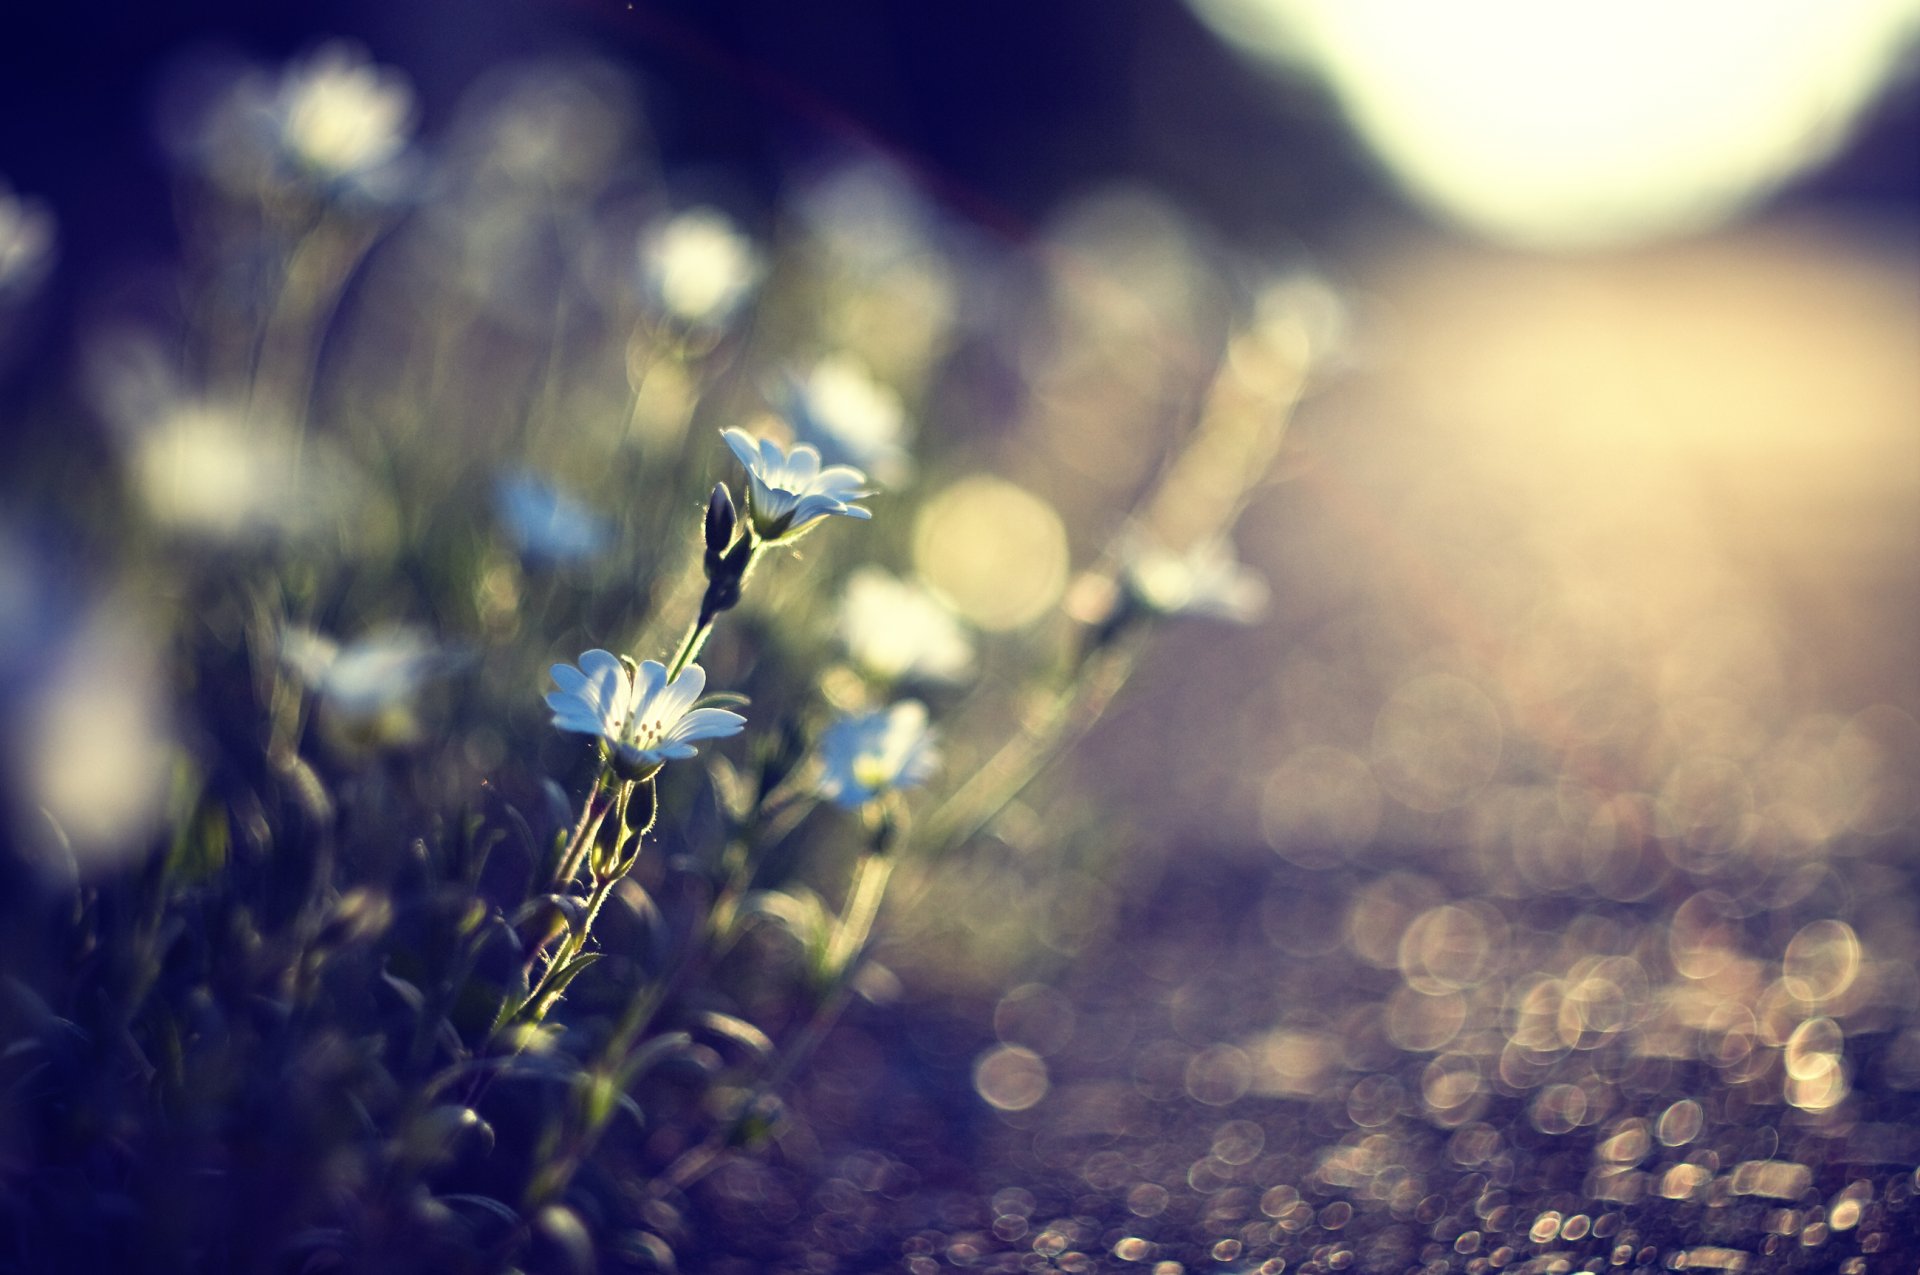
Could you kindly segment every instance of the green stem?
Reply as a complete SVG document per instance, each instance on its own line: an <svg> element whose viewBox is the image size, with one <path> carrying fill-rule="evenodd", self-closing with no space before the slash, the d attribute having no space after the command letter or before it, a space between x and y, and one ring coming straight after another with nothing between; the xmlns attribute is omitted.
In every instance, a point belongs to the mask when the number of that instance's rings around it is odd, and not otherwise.
<svg viewBox="0 0 1920 1275"><path fill-rule="evenodd" d="M710 636L721 611L709 610L704 598L700 612L667 668L666 678L670 683L694 660ZM756 565L767 548L765 544L756 541L741 571L738 586L742 592Z"/></svg>
<svg viewBox="0 0 1920 1275"><path fill-rule="evenodd" d="M702 616L691 628L667 668L666 679L670 684L698 654L713 630L715 618Z"/></svg>
<svg viewBox="0 0 1920 1275"><path fill-rule="evenodd" d="M865 948L872 932L895 862L890 854L867 851L857 863L849 889L844 915L829 941L826 952L826 970L836 982L843 981Z"/></svg>
<svg viewBox="0 0 1920 1275"><path fill-rule="evenodd" d="M607 808L597 801L611 772L607 763L603 761L583 805L581 816L561 854L552 879L552 888L561 889L571 885L587 852L607 813Z"/></svg>

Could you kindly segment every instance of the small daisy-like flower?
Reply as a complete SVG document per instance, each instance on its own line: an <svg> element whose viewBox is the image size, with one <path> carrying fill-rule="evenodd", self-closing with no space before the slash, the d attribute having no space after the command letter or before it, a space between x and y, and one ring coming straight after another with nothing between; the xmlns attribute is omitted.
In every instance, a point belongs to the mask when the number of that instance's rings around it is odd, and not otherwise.
<svg viewBox="0 0 1920 1275"><path fill-rule="evenodd" d="M1184 553L1176 553L1136 535L1120 544L1121 582L1129 598L1148 612L1162 616L1199 615L1251 624L1264 611L1270 593L1264 580L1235 559L1230 545L1223 539L1205 539Z"/></svg>
<svg viewBox="0 0 1920 1275"><path fill-rule="evenodd" d="M496 485L496 502L501 520L520 553L529 560L558 564L579 563L595 557L605 549L611 534L605 521L579 501L532 472L520 471L501 478Z"/></svg>
<svg viewBox="0 0 1920 1275"><path fill-rule="evenodd" d="M856 570L848 581L839 612L839 633L855 663L870 675L886 681L905 679L936 683L954 683L967 677L973 667L973 645L963 627L941 600L919 583L902 580L870 565Z"/></svg>
<svg viewBox="0 0 1920 1275"><path fill-rule="evenodd" d="M752 242L738 232L730 220L716 210L701 207L679 215L643 236L640 246L642 278L653 301L672 319L694 326L721 326L759 281L764 266Z"/></svg>
<svg viewBox="0 0 1920 1275"><path fill-rule="evenodd" d="M858 467L884 485L896 484L906 479L911 465L903 442L906 414L898 393L873 378L861 361L843 353L819 361L806 375L788 374L780 400L782 407L801 440L817 447L826 461Z"/></svg>
<svg viewBox="0 0 1920 1275"><path fill-rule="evenodd" d="M585 652L577 665L555 664L550 673L559 689L546 695L556 729L602 737L611 746L616 766L627 779L646 778L668 761L694 757L696 741L733 736L743 730L745 717L722 708L693 708L705 686L705 673L697 664L689 666L669 684L665 666L651 659L635 666L602 649Z"/></svg>
<svg viewBox="0 0 1920 1275"><path fill-rule="evenodd" d="M794 540L820 519L834 515L870 520L872 512L851 502L871 494L865 487L865 475L848 465L823 466L819 450L802 442L787 453L771 440L756 439L736 427L722 431L724 440L749 473L748 513L759 541L777 544Z"/></svg>
<svg viewBox="0 0 1920 1275"><path fill-rule="evenodd" d="M820 735L819 752L823 768L817 787L821 795L844 807L856 808L896 790L919 785L932 775L939 761L934 731L929 727L926 707L918 701L902 701L875 713L844 716L837 720Z"/></svg>

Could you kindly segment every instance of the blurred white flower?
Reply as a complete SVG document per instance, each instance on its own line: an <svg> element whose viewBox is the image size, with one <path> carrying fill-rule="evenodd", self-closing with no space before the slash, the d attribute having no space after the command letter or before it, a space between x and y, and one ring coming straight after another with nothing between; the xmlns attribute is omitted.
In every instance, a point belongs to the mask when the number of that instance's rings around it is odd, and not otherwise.
<svg viewBox="0 0 1920 1275"><path fill-rule="evenodd" d="M1228 542L1219 538L1203 540L1184 553L1175 553L1137 533L1123 539L1120 546L1121 584L1130 599L1149 612L1164 616L1193 614L1249 623L1258 618L1268 604L1269 590L1263 578L1237 561Z"/></svg>
<svg viewBox="0 0 1920 1275"><path fill-rule="evenodd" d="M348 477L333 455L314 439L300 447L274 427L249 421L237 406L183 397L161 405L158 419L127 423L131 477L156 520L190 532L229 540L269 532L295 534L314 529L343 508L352 493Z"/></svg>
<svg viewBox="0 0 1920 1275"><path fill-rule="evenodd" d="M83 876L106 869L145 849L161 815L176 748L165 727L168 715L156 654L164 645L128 607L108 601L57 624L58 633L0 635L0 723L5 725L0 747L24 811L39 811L55 826ZM49 600L35 563L21 558L10 565L0 561L0 595L39 594L36 606ZM37 828L22 827L22 844L38 835Z"/></svg>
<svg viewBox="0 0 1920 1275"><path fill-rule="evenodd" d="M173 124L173 143L233 195L258 197L300 185L332 193L388 198L396 194L412 130L415 103L411 86L399 71L374 65L361 48L336 40L287 65L277 76L257 68L204 68L201 77L217 79L210 106L193 110L190 118Z"/></svg>
<svg viewBox="0 0 1920 1275"><path fill-rule="evenodd" d="M394 161L409 144L414 106L412 89L403 75L393 69L375 66L360 48L336 41L323 46L307 58L290 65L282 75L271 109L283 153L300 169L322 182L361 181Z"/></svg>
<svg viewBox="0 0 1920 1275"><path fill-rule="evenodd" d="M44 277L51 264L56 241L55 222L41 201L15 195L7 183L0 178L0 302L30 293Z"/></svg>
<svg viewBox="0 0 1920 1275"><path fill-rule="evenodd" d="M648 659L636 667L607 651L595 648L581 655L578 667L563 663L552 666L551 675L559 690L548 693L545 700L554 713L552 724L561 730L598 736L611 744L617 766L627 778L644 778L666 762L696 756L695 741L733 736L743 730L745 718L726 709L693 707L705 687L705 673L697 664L689 665L669 684L664 665Z"/></svg>
<svg viewBox="0 0 1920 1275"><path fill-rule="evenodd" d="M652 300L675 320L694 326L716 326L724 323L761 278L764 267L757 249L724 215L710 208L690 210L643 234L639 249L643 282Z"/></svg>
<svg viewBox="0 0 1920 1275"><path fill-rule="evenodd" d="M781 403L800 440L817 447L826 462L848 464L863 470L885 486L903 482L910 469L910 456L904 445L905 412L898 393L873 378L865 365L851 355L840 354L820 360L806 376L787 375Z"/></svg>
<svg viewBox="0 0 1920 1275"><path fill-rule="evenodd" d="M314 694L333 725L345 729L360 742L400 742L414 736L413 702L424 681L446 668L449 654L416 629L396 628L368 634L344 646L313 630L296 627L282 633L281 656Z"/></svg>
<svg viewBox="0 0 1920 1275"><path fill-rule="evenodd" d="M854 661L868 674L888 682L905 679L949 684L966 678L973 668L974 647L958 618L929 590L917 582L901 580L881 569L865 565L849 578L839 611L840 635Z"/></svg>
<svg viewBox="0 0 1920 1275"><path fill-rule="evenodd" d="M520 553L530 560L555 564L581 563L603 552L612 536L605 520L570 495L531 471L521 471L503 477L496 483L496 502L501 520Z"/></svg>
<svg viewBox="0 0 1920 1275"><path fill-rule="evenodd" d="M926 707L918 701L902 701L875 713L841 716L822 733L818 747L823 769L817 785L821 795L844 807L859 807L892 791L919 785L932 775L939 762L935 732L929 727Z"/></svg>
<svg viewBox="0 0 1920 1275"><path fill-rule="evenodd" d="M787 453L771 440L755 439L736 427L722 431L725 442L748 471L750 483L749 514L757 536L766 543L791 542L822 518L837 515L870 520L872 512L851 502L870 494L865 488L865 475L850 466L838 465L823 468L819 450L802 442Z"/></svg>
<svg viewBox="0 0 1920 1275"><path fill-rule="evenodd" d="M448 148L472 170L467 177L537 188L549 193L583 191L601 186L635 127L631 87L621 69L609 63L565 57L546 57L488 71L464 95Z"/></svg>

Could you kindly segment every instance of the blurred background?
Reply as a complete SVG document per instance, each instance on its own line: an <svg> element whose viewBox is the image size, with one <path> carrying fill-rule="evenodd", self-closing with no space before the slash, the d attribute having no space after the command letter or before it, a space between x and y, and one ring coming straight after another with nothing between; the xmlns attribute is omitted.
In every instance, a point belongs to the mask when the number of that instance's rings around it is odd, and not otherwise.
<svg viewBox="0 0 1920 1275"><path fill-rule="evenodd" d="M837 186L844 211L904 189L993 281L940 280L958 315L919 434L988 461L1045 500L1058 553L1019 552L965 618L993 630L1013 585L1052 608L1172 435L1200 412L1253 282L1291 287L1294 328L1336 368L1307 394L1234 539L1273 591L1263 625L1174 628L1070 768L931 889L936 905L898 915L881 954L918 1000L912 1032L873 1011L823 1056L814 1107L925 1170L1060 1183L1061 1251L1143 1236L1166 1211L1251 1254L1299 1233L1336 1246L1348 1224L1327 1199L1371 1200L1374 1238L1445 1196L1449 1262L1470 1263L1500 1206L1458 1184L1538 1180L1517 1232L1585 1255L1608 1208L1713 1266L1698 1216L1631 1214L1648 1201L1747 1203L1725 1251L1791 1254L1811 1271L1893 1250L1911 1218L1920 1082L1920 666L1920 85L1913 72L1920 7L1905 1L1573 4L1303 0L824 5L438 1L411 5L37 7L15 15L0 69L0 174L58 225L32 289L0 315L1 465L56 448L109 449L96 426L52 437L84 337L177 251L174 202L157 120L182 69L229 53L275 62L344 35L412 78L427 140L502 66L565 56L616 68L668 190L762 220L791 191L843 170L885 173L879 187ZM986 1252L1034 1250L1048 1194L955 1208L938 1227ZM769 1217L810 1218L806 1182L780 1177L723 1184ZM884 1058L898 1101L888 1119L849 1110ZM1062 858L1045 829L1092 813L1108 834ZM1240 1218L1208 1211L1230 1183L1259 1188ZM857 1253L892 1222L813 1236Z"/></svg>

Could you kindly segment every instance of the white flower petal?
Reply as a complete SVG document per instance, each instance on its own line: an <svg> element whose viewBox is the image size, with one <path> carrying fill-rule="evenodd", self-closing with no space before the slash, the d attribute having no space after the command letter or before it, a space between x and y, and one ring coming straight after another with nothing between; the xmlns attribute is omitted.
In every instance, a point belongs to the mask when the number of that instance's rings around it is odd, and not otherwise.
<svg viewBox="0 0 1920 1275"><path fill-rule="evenodd" d="M752 473L757 471L761 463L761 453L752 437L739 428L729 428L722 431L723 440L743 466Z"/></svg>
<svg viewBox="0 0 1920 1275"><path fill-rule="evenodd" d="M834 465L820 472L813 484L820 491L838 495L845 499L855 499L871 493L865 490L866 476L862 471L847 465Z"/></svg>
<svg viewBox="0 0 1920 1275"><path fill-rule="evenodd" d="M658 721L668 723L680 718L699 698L705 686L706 674L698 664L690 664L673 682L662 689L651 704L650 713Z"/></svg>
<svg viewBox="0 0 1920 1275"><path fill-rule="evenodd" d="M663 735L662 742L681 743L701 739L730 737L739 733L744 727L746 719L737 713L717 708L703 708L693 710L682 717Z"/></svg>
<svg viewBox="0 0 1920 1275"><path fill-rule="evenodd" d="M665 686L666 678L666 667L658 661L647 660L641 662L634 684L632 711L636 717L649 717L654 714L656 700Z"/></svg>

